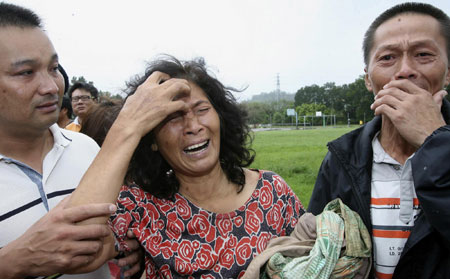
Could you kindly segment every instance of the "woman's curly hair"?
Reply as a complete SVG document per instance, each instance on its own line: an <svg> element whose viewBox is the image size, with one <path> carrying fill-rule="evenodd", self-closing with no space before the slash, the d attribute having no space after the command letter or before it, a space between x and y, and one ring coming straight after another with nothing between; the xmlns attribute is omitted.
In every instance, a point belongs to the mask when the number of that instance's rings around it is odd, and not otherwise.
<svg viewBox="0 0 450 279"><path fill-rule="evenodd" d="M231 92L239 90L225 86L209 74L202 57L189 61L180 61L170 55L163 58L150 62L143 76L138 76L128 83L126 91L128 96L134 94L139 86L156 70L167 74L173 78L183 78L198 85L204 92L219 116L220 122L220 151L219 158L221 166L229 181L238 185L238 192L242 191L245 184L245 176L243 168L249 166L254 160L254 151L249 147L252 140L247 122L247 113L239 106ZM171 167L159 152L151 150L151 144L155 142L153 131L143 137L133 155L125 178L128 183L135 183L148 192L157 197L171 199L179 189L179 182L173 172Z"/></svg>

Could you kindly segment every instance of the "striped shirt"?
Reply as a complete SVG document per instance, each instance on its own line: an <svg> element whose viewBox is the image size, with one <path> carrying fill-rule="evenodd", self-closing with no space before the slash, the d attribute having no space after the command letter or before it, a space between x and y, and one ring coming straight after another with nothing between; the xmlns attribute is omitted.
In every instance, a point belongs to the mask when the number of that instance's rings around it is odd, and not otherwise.
<svg viewBox="0 0 450 279"><path fill-rule="evenodd" d="M42 217L75 189L83 175L98 152L99 148L95 142L85 135L61 129L55 124L49 127L55 141L53 147L44 158L42 174L23 163L0 154L0 191L1 195L0 200L0 247L3 247L23 234L31 225ZM65 275L58 278L81 278L86 279L109 278L109 271L106 264L102 268L93 273L80 275Z"/></svg>
<svg viewBox="0 0 450 279"><path fill-rule="evenodd" d="M371 218L373 229L374 264L376 273L376 278L385 279L391 279L411 230L414 225L414 221L420 212L419 203L415 192L412 174L411 161L412 156L407 159L403 166L386 153L379 142L378 133L372 141L373 153L372 178L371 185Z"/></svg>

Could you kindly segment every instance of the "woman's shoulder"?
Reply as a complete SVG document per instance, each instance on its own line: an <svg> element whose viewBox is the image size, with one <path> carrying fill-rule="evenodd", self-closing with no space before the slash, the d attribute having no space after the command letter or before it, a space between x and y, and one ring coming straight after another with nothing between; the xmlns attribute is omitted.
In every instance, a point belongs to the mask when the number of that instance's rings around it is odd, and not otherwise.
<svg viewBox="0 0 450 279"><path fill-rule="evenodd" d="M285 184L286 184L285 180L278 174L276 172L268 170L253 169L251 170L255 170L259 172L260 180L266 181L270 182L279 181Z"/></svg>
<svg viewBox="0 0 450 279"><path fill-rule="evenodd" d="M280 175L273 171L267 170L258 170L260 174L259 182L260 187L267 187L271 188L274 192L276 192L278 196L283 196L285 195L290 196L294 195L295 197L295 194L292 189L287 183Z"/></svg>

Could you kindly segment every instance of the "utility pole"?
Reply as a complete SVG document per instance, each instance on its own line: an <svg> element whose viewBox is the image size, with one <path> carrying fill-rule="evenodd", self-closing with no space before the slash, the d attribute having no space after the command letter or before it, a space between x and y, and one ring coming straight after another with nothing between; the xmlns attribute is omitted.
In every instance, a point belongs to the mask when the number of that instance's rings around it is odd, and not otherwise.
<svg viewBox="0 0 450 279"><path fill-rule="evenodd" d="M279 107L280 97L280 77L278 72L277 74L276 86L277 102L277 103Z"/></svg>
<svg viewBox="0 0 450 279"><path fill-rule="evenodd" d="M280 77L278 72L277 75L277 93L280 93Z"/></svg>

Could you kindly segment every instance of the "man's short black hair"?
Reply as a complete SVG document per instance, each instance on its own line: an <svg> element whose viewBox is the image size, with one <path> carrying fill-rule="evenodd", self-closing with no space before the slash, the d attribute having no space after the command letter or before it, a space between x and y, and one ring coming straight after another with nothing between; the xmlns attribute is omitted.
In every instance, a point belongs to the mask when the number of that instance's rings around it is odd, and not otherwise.
<svg viewBox="0 0 450 279"><path fill-rule="evenodd" d="M72 98L72 93L77 89L81 89L86 91L90 93L93 98L96 99L98 98L98 91L92 84L88 83L80 82L75 82L70 88L68 92L69 97Z"/></svg>
<svg viewBox="0 0 450 279"><path fill-rule="evenodd" d="M11 4L0 2L0 27L5 27L12 26L24 28L25 27L31 27L42 28L41 19L32 11L26 8Z"/></svg>
<svg viewBox="0 0 450 279"><path fill-rule="evenodd" d="M446 41L446 46L447 56L450 62L450 20L446 13L439 9L429 4L409 2L410 3L403 3L395 6L387 10L377 17L372 23L366 32L364 38L363 45L364 61L367 67L369 64L369 60L370 52L373 47L374 41L374 35L378 27L385 22L390 19L400 14L409 13L414 13L419 14L428 15L436 19L439 23L441 28L441 32Z"/></svg>

